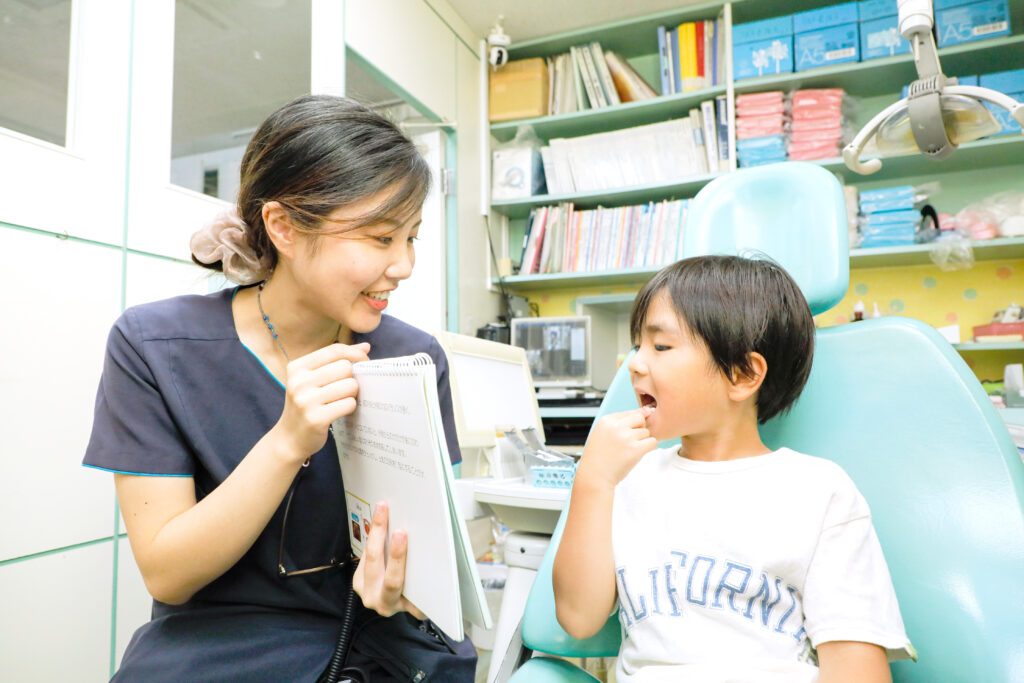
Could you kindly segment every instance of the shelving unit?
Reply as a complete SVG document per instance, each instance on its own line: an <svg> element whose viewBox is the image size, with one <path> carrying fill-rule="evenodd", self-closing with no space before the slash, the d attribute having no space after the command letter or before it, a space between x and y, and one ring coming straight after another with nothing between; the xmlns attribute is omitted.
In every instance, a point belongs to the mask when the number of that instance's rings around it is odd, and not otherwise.
<svg viewBox="0 0 1024 683"><path fill-rule="evenodd" d="M659 267L603 271L505 276L502 281L507 289L517 292L527 292L548 289L602 285L641 285L660 269ZM931 262L929 255L932 244L922 244L904 247L885 247L851 250L850 261L852 268L896 267L927 264ZM1024 259L1024 237L1015 237L972 242L975 261ZM494 283L499 283L496 277Z"/></svg>
<svg viewBox="0 0 1024 683"><path fill-rule="evenodd" d="M730 112L734 111L734 94L778 90L790 91L803 88L840 87L857 100L859 110L852 123L859 125L900 97L899 88L917 77L911 55L907 54L798 72L734 81L728 72L724 84L712 88L568 114L490 124L492 145L512 140L519 126L527 123L542 140L599 133L682 117L701 102L725 93ZM941 179L942 211L955 212L968 203L998 191L1024 185L1024 135L1002 135L962 145L953 156L937 164L918 154L884 159L880 172L863 177L847 169L840 157L813 162L839 175L845 182L866 189ZM656 90L661 83L656 28L725 15L727 24L738 24L835 4L818 0L736 0L732 3L719 1L541 38L509 46L511 59L553 55L594 40L623 56ZM669 199L691 198L722 173L713 173L655 185L610 188L602 191L540 196L491 203L492 217L503 231L505 254L515 261L530 210L569 201L578 209L625 206ZM606 302L592 296L574 297L576 302L587 298L590 310L617 317L620 322L627 316L633 293L660 268L652 267L606 271L515 275L502 278L502 286L509 292L535 297L587 288L589 294L604 288L632 291L608 295ZM945 74L970 75L1024 67L1024 2L1010 2L1012 35L942 48L938 51ZM898 268L930 264L931 244L904 247L855 249L850 254L850 269ZM1024 237L973 242L975 261L1024 260ZM954 345L961 352L1024 351L1024 344L967 344Z"/></svg>

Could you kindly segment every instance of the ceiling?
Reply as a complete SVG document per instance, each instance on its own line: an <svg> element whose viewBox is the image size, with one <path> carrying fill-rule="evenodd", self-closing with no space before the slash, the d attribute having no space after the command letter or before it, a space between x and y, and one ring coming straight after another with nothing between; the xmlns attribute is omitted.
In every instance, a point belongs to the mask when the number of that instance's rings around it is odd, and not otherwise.
<svg viewBox="0 0 1024 683"><path fill-rule="evenodd" d="M514 43L543 36L560 33L589 26L595 26L629 18L692 6L706 4L709 0L634 0L628 3L621 0L447 0L448 4L467 22L474 33L485 38L500 14L504 16L503 27Z"/></svg>

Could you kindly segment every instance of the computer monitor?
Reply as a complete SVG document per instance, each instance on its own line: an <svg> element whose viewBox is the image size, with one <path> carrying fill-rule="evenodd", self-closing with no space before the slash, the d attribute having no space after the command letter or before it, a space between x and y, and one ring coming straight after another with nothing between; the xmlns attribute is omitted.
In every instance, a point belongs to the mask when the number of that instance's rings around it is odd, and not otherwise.
<svg viewBox="0 0 1024 683"><path fill-rule="evenodd" d="M455 422L460 447L464 449L495 447L497 440L497 430L504 426L514 426L520 429L534 428L543 439L543 427L533 383L524 350L507 344L449 332L436 332L435 336L444 350L450 367L449 377L452 393Z"/></svg>
<svg viewBox="0 0 1024 683"><path fill-rule="evenodd" d="M564 317L546 317L512 318L511 323L511 340L513 345L524 349L534 385L540 387L587 388L593 386L591 371L591 320L589 316L568 316Z"/></svg>

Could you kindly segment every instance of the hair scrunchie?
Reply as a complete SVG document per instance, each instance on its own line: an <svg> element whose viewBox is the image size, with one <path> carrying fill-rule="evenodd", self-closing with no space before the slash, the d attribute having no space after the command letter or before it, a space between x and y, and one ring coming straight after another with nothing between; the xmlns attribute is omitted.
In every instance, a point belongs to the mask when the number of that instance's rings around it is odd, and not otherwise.
<svg viewBox="0 0 1024 683"><path fill-rule="evenodd" d="M220 261L223 273L227 279L242 285L252 284L265 279L269 274L270 269L264 261L258 258L246 242L245 235L247 224L238 216L236 206L219 214L191 237L190 244L191 252L198 261L205 264L212 264Z"/></svg>

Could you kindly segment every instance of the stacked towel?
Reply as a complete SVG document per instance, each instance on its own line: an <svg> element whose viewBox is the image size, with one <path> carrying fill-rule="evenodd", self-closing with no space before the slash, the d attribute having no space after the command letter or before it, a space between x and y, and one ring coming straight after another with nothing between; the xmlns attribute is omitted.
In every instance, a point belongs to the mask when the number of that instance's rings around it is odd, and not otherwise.
<svg viewBox="0 0 1024 683"><path fill-rule="evenodd" d="M860 192L860 211L862 215L860 227L862 237L861 248L898 246L911 245L915 243L915 237L921 217L920 211L915 208L915 191L913 186L899 186Z"/></svg>
<svg viewBox="0 0 1024 683"><path fill-rule="evenodd" d="M787 157L791 160L814 160L831 158L839 156L844 145L846 123L843 112L845 95L844 89L821 89L799 90L793 93L791 99L791 122Z"/></svg>
<svg viewBox="0 0 1024 683"><path fill-rule="evenodd" d="M789 117L788 104L784 94L780 91L740 95L736 97L736 120L737 156L740 167L748 167L777 162L786 160L786 145L785 138Z"/></svg>

